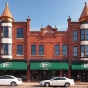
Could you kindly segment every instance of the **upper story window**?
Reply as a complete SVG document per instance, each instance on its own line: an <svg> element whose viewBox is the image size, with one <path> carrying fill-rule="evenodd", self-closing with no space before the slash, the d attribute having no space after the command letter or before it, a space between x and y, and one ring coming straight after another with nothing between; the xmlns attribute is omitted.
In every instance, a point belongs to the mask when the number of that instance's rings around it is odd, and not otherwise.
<svg viewBox="0 0 88 88"><path fill-rule="evenodd" d="M36 45L31 45L31 55L36 55Z"/></svg>
<svg viewBox="0 0 88 88"><path fill-rule="evenodd" d="M23 28L17 28L17 38L23 38Z"/></svg>
<svg viewBox="0 0 88 88"><path fill-rule="evenodd" d="M8 26L3 26L3 37L9 37L9 34L8 31L9 33Z"/></svg>
<svg viewBox="0 0 88 88"><path fill-rule="evenodd" d="M59 45L55 45L54 48L54 54L56 55L60 55L60 46Z"/></svg>
<svg viewBox="0 0 88 88"><path fill-rule="evenodd" d="M67 55L67 45L63 45L62 48L62 55Z"/></svg>
<svg viewBox="0 0 88 88"><path fill-rule="evenodd" d="M88 59L88 45L81 45L81 57L87 57Z"/></svg>
<svg viewBox="0 0 88 88"><path fill-rule="evenodd" d="M73 49L73 57L77 57L77 52L78 54L77 50L77 46L74 46Z"/></svg>
<svg viewBox="0 0 88 88"><path fill-rule="evenodd" d="M12 45L10 44L3 44L3 54L6 55L12 54Z"/></svg>
<svg viewBox="0 0 88 88"><path fill-rule="evenodd" d="M81 29L81 40L88 40L88 29Z"/></svg>
<svg viewBox="0 0 88 88"><path fill-rule="evenodd" d="M73 33L73 40L76 41L77 41L78 35L76 30L74 30Z"/></svg>
<svg viewBox="0 0 88 88"><path fill-rule="evenodd" d="M17 55L23 55L23 45L17 45Z"/></svg>
<svg viewBox="0 0 88 88"><path fill-rule="evenodd" d="M39 55L44 55L44 46L43 45L39 45Z"/></svg>

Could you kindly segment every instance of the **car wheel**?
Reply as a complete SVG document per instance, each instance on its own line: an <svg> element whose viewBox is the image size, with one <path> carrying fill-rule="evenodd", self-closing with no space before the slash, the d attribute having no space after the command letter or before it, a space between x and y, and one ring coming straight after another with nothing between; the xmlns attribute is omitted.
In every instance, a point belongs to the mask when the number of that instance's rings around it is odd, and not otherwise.
<svg viewBox="0 0 88 88"><path fill-rule="evenodd" d="M45 86L48 87L51 85L49 83L45 83Z"/></svg>
<svg viewBox="0 0 88 88"><path fill-rule="evenodd" d="M13 86L13 87L17 85L16 82L11 82L11 86Z"/></svg>
<svg viewBox="0 0 88 88"><path fill-rule="evenodd" d="M65 87L69 87L70 85L70 83L65 83Z"/></svg>

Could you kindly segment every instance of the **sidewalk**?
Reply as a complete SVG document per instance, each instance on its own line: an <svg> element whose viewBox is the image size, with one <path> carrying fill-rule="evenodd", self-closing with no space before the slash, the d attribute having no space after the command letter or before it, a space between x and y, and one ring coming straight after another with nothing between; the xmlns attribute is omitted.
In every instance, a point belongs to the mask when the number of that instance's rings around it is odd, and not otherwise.
<svg viewBox="0 0 88 88"><path fill-rule="evenodd" d="M22 85L40 85L39 82L23 82ZM75 85L88 85L88 82L75 82Z"/></svg>
<svg viewBox="0 0 88 88"><path fill-rule="evenodd" d="M23 82L22 85L39 85L39 82Z"/></svg>
<svg viewBox="0 0 88 88"><path fill-rule="evenodd" d="M88 82L75 82L76 85L88 85Z"/></svg>

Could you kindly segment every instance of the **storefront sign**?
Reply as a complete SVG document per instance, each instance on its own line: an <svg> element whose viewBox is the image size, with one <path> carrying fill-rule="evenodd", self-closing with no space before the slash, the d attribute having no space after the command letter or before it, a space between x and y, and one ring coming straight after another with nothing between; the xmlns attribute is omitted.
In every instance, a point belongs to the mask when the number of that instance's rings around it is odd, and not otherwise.
<svg viewBox="0 0 88 88"><path fill-rule="evenodd" d="M50 67L52 65L48 62L42 62L41 64L40 62L40 67L45 68Z"/></svg>
<svg viewBox="0 0 88 88"><path fill-rule="evenodd" d="M9 62L4 62L6 63L3 63L2 62L1 67L9 67L13 64Z"/></svg>
<svg viewBox="0 0 88 88"><path fill-rule="evenodd" d="M84 64L80 65L84 68L88 68L88 63Z"/></svg>

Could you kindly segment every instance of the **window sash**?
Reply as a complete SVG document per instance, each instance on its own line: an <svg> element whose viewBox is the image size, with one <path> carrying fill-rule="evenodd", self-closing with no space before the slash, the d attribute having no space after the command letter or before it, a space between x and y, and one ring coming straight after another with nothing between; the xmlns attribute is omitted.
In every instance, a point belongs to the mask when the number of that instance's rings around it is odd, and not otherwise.
<svg viewBox="0 0 88 88"><path fill-rule="evenodd" d="M17 45L17 54L19 55L23 55L23 45Z"/></svg>
<svg viewBox="0 0 88 88"><path fill-rule="evenodd" d="M12 54L12 45L10 44L3 44L3 53L4 55L8 55Z"/></svg>
<svg viewBox="0 0 88 88"><path fill-rule="evenodd" d="M9 29L8 31L8 26L3 26L3 37L8 37Z"/></svg>
<svg viewBox="0 0 88 88"><path fill-rule="evenodd" d="M23 38L23 28L17 28L17 38Z"/></svg>
<svg viewBox="0 0 88 88"><path fill-rule="evenodd" d="M83 57L88 58L88 45L81 45L81 57Z"/></svg>

